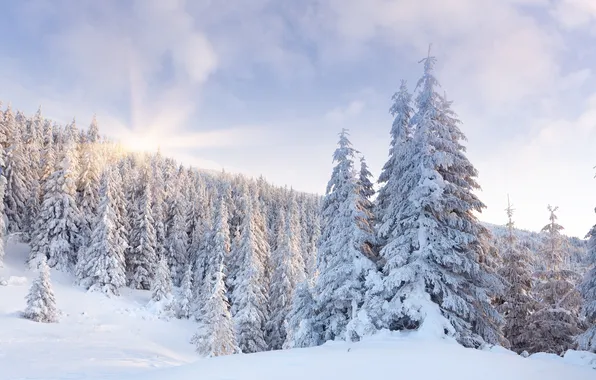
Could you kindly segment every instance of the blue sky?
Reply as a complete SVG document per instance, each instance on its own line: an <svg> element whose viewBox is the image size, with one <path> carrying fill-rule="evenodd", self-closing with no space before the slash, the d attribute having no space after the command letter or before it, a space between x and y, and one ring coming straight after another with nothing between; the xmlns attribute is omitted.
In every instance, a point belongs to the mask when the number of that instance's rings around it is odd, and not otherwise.
<svg viewBox="0 0 596 380"><path fill-rule="evenodd" d="M66 0L31 0L6 2L0 15L0 32L3 37L0 58L0 99L32 114L40 103L46 116L65 123L75 115L78 123L85 127L96 112L103 132L138 150L158 148L188 164L264 176L275 183L321 194L331 171L331 155L341 128L350 128L354 145L366 156L375 175L387 157L391 119L388 113L391 97L403 77L413 87L422 70L417 61L425 55L430 42L438 59L438 77L463 122L462 129L467 134L469 157L480 171L481 199L489 206L480 219L503 224L507 193L515 204L517 225L529 229L538 229L547 222L549 202L560 207L560 221L570 234L583 236L596 220L593 209L596 204L596 149L596 81L593 70L596 56L596 3L592 0L202 0L72 1Z"/></svg>

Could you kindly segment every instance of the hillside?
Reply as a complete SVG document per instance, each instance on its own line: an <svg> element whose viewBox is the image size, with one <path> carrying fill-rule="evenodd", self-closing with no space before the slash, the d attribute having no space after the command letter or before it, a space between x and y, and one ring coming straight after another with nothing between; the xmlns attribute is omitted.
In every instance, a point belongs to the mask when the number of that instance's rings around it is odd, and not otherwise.
<svg viewBox="0 0 596 380"><path fill-rule="evenodd" d="M58 304L63 313L59 324L41 324L20 318L19 314L25 307L25 297L33 274L23 265L29 249L24 245L7 245L5 267L0 270L0 279L6 280L6 286L0 286L0 374L0 380L27 379L121 379L126 380L177 379L223 379L234 380L321 379L340 378L347 380L373 377L392 378L397 375L407 378L430 379L476 379L481 377L486 380L517 379L532 380L593 379L594 371L588 366L579 366L592 358L577 360L583 354L574 352L563 359L550 355L540 354L527 359L501 349L490 352L467 349L447 340L429 340L417 334L378 335L359 343L330 342L320 347L201 359L197 355L188 340L196 328L195 322L159 319L146 306L150 296L148 291L123 290L121 297L109 298L99 293L87 293L74 284L74 277L52 270L52 279Z"/></svg>

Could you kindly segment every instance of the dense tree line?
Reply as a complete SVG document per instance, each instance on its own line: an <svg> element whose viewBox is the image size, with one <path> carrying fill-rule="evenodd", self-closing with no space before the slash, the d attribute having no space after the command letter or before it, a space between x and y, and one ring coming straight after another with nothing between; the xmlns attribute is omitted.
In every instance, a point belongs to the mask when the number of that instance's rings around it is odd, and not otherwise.
<svg viewBox="0 0 596 380"><path fill-rule="evenodd" d="M469 348L498 343L519 353L544 351L560 354L571 347L596 351L596 226L589 233L586 256L583 241L565 238L557 221L557 208L548 206L549 220L539 235L520 232L514 228L514 208L508 204L505 227L488 227L475 217L485 206L478 197L477 171L466 156L465 139L451 101L441 94L434 70L436 59L429 55L423 62L423 74L412 93L404 80L393 98L389 156L378 179L378 193L364 157L353 147L347 130L342 130L333 157L334 166L324 198L268 184L263 178L252 179L223 172L215 173L184 167L158 153L133 154L100 135L96 118L86 130L80 130L74 121L63 127L43 118L41 110L30 118L8 107L0 113L0 213L0 234L12 234L32 246L28 264L41 273L30 292L25 317L51 323L59 317L50 283L48 267L72 272L84 288L117 297L124 287L150 291L152 305L170 316L193 319L199 324L192 340L200 354L210 356L319 345L333 339L356 341L379 330L417 330L425 334L450 336Z"/></svg>

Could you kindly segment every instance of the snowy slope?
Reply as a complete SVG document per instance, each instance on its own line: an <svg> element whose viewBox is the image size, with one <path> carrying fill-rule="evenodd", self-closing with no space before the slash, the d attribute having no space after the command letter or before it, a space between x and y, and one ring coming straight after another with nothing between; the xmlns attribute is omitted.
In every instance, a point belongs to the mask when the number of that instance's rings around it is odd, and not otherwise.
<svg viewBox="0 0 596 380"><path fill-rule="evenodd" d="M25 296L34 274L25 269L24 261L27 255L27 247L21 245L8 247L4 268L0 269L0 276L9 282L9 286L0 286L0 379L32 378L37 379L100 379L112 374L126 375L165 366L173 366L188 363L197 359L193 346L188 342L196 326L188 321L164 321L158 319L144 308L150 297L149 292L124 289L122 297L111 299L96 293L87 294L80 288L73 285L73 278L52 270L52 280L58 306L63 313L59 324L46 324L34 322L20 318L19 314L25 307ZM25 282L21 284L22 277L27 277Z"/></svg>
<svg viewBox="0 0 596 380"><path fill-rule="evenodd" d="M359 343L329 343L321 347L206 359L198 359L192 346L188 342L196 326L188 321L162 321L144 308L149 298L149 292L125 290L120 298L109 299L99 294L87 294L74 285L71 277L52 271L52 277L58 305L64 313L59 324L41 324L22 319L18 313L26 307L24 300L32 275L24 266L27 249L21 245L7 247L6 265L0 272L0 277L8 280L9 286L0 286L0 379L106 379L141 380L175 379L236 380L327 379L358 380L367 378L386 379L457 379L508 380L512 379L571 380L596 379L596 371L588 367L566 363L563 359L547 355L538 355L534 358L525 359L504 350L489 352L467 349L448 341L426 340L416 334L405 335L395 334L378 336ZM573 362L582 363L576 354Z"/></svg>

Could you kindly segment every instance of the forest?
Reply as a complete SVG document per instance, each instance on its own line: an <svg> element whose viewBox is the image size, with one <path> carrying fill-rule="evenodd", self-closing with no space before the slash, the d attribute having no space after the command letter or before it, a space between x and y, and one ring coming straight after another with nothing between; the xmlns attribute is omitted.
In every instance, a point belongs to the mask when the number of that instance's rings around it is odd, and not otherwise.
<svg viewBox="0 0 596 380"><path fill-rule="evenodd" d="M333 169L324 195L304 193L270 184L265 179L188 167L158 153L133 153L100 132L97 119L81 129L75 121L63 126L44 118L41 110L29 116L8 106L0 112L0 204L2 241L13 239L30 245L29 268L40 273L29 291L24 317L41 322L58 322L60 301L53 294L49 268L73 273L82 288L116 298L124 287L151 291L151 306L163 317L196 320L196 332L189 340L203 357L320 345L329 340L357 341L382 330L418 330L452 337L465 347L503 346L523 355L541 352L560 354L575 348L596 353L596 225L584 239L564 236L564 228L557 221L557 206L545 205L546 218L538 233L515 229L515 193L503 216L503 226L484 224L477 218L485 206L478 197L477 171L467 157L460 121L434 75L435 57L424 58L421 78L413 87L404 81L391 100L390 112L394 119L389 129L388 158L378 179L373 178L365 159L352 144L348 130L339 131L337 148L333 154Z"/></svg>

